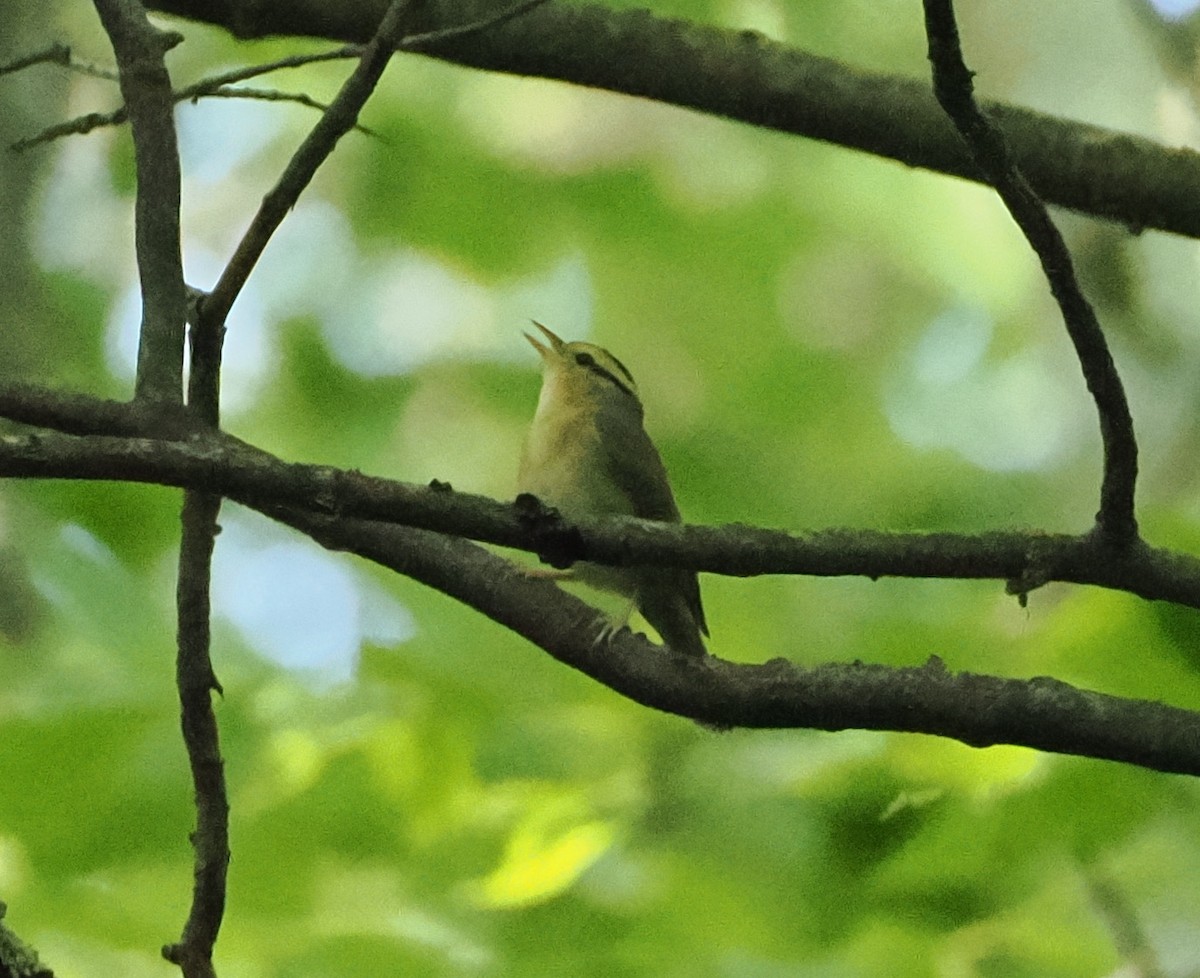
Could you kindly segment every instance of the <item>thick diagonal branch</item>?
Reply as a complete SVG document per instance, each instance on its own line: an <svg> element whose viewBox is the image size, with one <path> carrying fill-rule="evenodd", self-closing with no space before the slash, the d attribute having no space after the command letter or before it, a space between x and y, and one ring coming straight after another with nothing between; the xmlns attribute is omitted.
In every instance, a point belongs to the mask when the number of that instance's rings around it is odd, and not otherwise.
<svg viewBox="0 0 1200 978"><path fill-rule="evenodd" d="M549 78L639 96L859 150L914 166L975 180L984 179L923 80L866 71L768 39L756 33L674 20L642 10L552 1L498 29L428 47L425 53L443 60L487 70ZM1140 229L1153 227L1200 238L1200 153L1162 146L1143 138L995 102L984 107L1001 124L1023 171L1043 200ZM239 37L293 35L362 43L372 34L387 0L334 4L319 0L263 0L253 5L195 0L150 0L155 9L223 26ZM421 5L418 28L427 31L466 22L503 9L503 0L431 0Z"/></svg>
<svg viewBox="0 0 1200 978"><path fill-rule="evenodd" d="M239 500L303 530L328 547L351 550L446 592L523 635L563 661L644 704L715 723L751 726L863 727L935 733L976 745L1009 743L1134 763L1161 770L1200 773L1200 718L1183 710L1091 693L1048 679L1023 681L948 673L935 662L919 670L835 664L806 670L781 662L744 667L716 661L680 661L633 636L621 636L609 646L596 649L597 611L543 581L533 581L508 562L450 534L467 533L481 540L532 550L624 563L676 565L738 575L768 573L1001 579L1020 592L1054 579L1093 584L1200 608L1200 560L1139 545L1116 552L1095 538L1022 532L916 535L842 530L800 535L745 527L707 528L615 520L545 527L521 508L438 488L416 487L323 467L286 464L217 432L176 442L71 435L0 436L0 476L139 481L201 489Z"/></svg>
<svg viewBox="0 0 1200 978"><path fill-rule="evenodd" d="M268 514L307 533L326 547L357 554L438 589L525 636L562 662L644 705L727 727L797 727L832 731L853 728L925 733L954 738L974 747L1011 743L1048 751L1128 762L1156 770L1200 775L1200 716L1190 711L1087 691L1047 677L1019 680L948 671L935 655L922 667L896 668L858 663L801 667L783 659L749 666L672 653L626 631L601 644L594 640L607 621L592 608L546 581L533 581L504 560L466 541L414 529L267 507Z"/></svg>

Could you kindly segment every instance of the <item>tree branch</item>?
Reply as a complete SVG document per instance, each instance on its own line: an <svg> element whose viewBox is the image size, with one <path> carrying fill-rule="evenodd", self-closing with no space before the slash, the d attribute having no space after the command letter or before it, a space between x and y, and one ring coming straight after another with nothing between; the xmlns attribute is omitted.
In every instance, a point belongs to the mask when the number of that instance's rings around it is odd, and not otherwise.
<svg viewBox="0 0 1200 978"><path fill-rule="evenodd" d="M168 438L184 437L197 429L195 423L182 405L161 405L100 399L89 395L51 389L31 384L3 383L0 387L0 417L21 423L78 435L97 434L115 436L134 436Z"/></svg>
<svg viewBox="0 0 1200 978"><path fill-rule="evenodd" d="M644 10L552 2L495 30L440 44L425 53L443 60L487 70L550 78L647 98L864 151L914 166L978 181L983 178L923 80L870 73L769 40L753 32L717 28L656 16ZM1170 149L1143 138L987 101L983 107L1003 129L1018 164L1042 200L1140 229L1152 227L1200 238L1200 155L1187 149ZM240 38L290 34L361 43L370 36L386 4L381 0L344 4L266 0L253 4L191 0L150 0L155 9L224 27ZM427 32L496 13L498 0L429 0L421 5L416 28Z"/></svg>
<svg viewBox="0 0 1200 978"><path fill-rule="evenodd" d="M180 168L173 121L174 97L162 55L182 38L153 30L140 6L131 0L95 0L105 26L112 39L120 74L121 89L132 125L137 169L136 236L143 314L135 400L143 410L110 411L121 424L137 423L148 407L180 405L186 301L180 250ZM178 622L176 679L180 698L182 730L194 784L197 820L192 839L195 856L195 877L192 904L180 942L163 948L163 955L180 967L186 978L212 978L212 952L223 917L228 860L228 806L217 724L211 701L212 690L220 690L210 659L209 588L212 555L220 497L189 490L184 499L177 594ZM220 360L219 339L215 349L194 342L189 404L199 410L196 416L215 426L219 371L206 368L212 359Z"/></svg>
<svg viewBox="0 0 1200 978"><path fill-rule="evenodd" d="M1200 609L1200 559L1143 544L1114 549L1096 534L1073 535L1018 531L993 531L972 535L948 533L904 534L867 530L833 529L801 534L742 526L715 527L675 525L624 518L565 521L525 497L516 506L439 487L416 486L329 467L288 463L224 434L211 433L172 443L140 438L77 437L65 435L0 436L0 477L55 478L141 482L214 492L256 508L283 504L327 515L398 523L541 554L558 566L585 559L609 564L679 566L734 576L776 574L1002 580L1011 593L1023 595L1051 581L1093 585Z"/></svg>
<svg viewBox="0 0 1200 978"><path fill-rule="evenodd" d="M191 907L179 941L162 949L164 958L179 966L185 978L216 978L212 955L224 916L229 859L229 804L217 721L212 702L212 692L222 693L211 658L211 586L212 562L222 497L193 488L184 493L176 594L177 622L176 680L181 710L181 726L193 781L197 821L191 838L194 852L194 881ZM220 371L224 331L223 322L203 319L198 299L189 292L188 321L191 331L191 353L187 397L188 412L198 431L217 432L220 418Z"/></svg>
<svg viewBox="0 0 1200 978"><path fill-rule="evenodd" d="M566 663L643 704L716 724L750 726L804 726L830 730L854 727L933 733L978 746L1005 743L1134 763L1160 770L1200 774L1200 718L1186 711L1083 691L1051 679L1013 680L946 672L937 661L917 670L858 665L829 665L806 670L778 661L755 667L675 656L627 633L598 649L593 641L604 620L596 610L545 581L532 580L512 563L448 534L461 533L506 546L615 563L676 565L742 576L763 573L974 578L1000 578L1019 593L1052 580L1092 584L1200 608L1200 560L1143 545L1113 551L1092 534L1077 537L1023 532L919 535L837 530L801 535L744 527L709 528L613 519L568 525L532 506L512 506L439 488L416 487L325 467L287 464L217 432L178 442L52 434L0 437L0 476L138 481L196 489L233 498L303 530L328 547L359 553L449 594L528 638Z"/></svg>
<svg viewBox="0 0 1200 978"><path fill-rule="evenodd" d="M221 497L191 489L185 493L181 521L182 528L176 601L178 619L176 677L181 709L181 725L193 780L197 818L192 840L194 855L194 880L192 904L179 942L163 947L163 957L180 967L185 978L214 978L212 954L224 915L227 871L230 856L228 830L229 806L216 717L212 705L212 691L222 692L211 662L210 597L211 568Z"/></svg>
<svg viewBox="0 0 1200 978"><path fill-rule="evenodd" d="M0 64L0 76L17 72L38 64L49 63L65 66L69 66L71 62L71 56L70 47L61 43L53 43L43 50L19 57L11 61Z"/></svg>
<svg viewBox="0 0 1200 978"><path fill-rule="evenodd" d="M228 70L202 79L179 90L176 94L186 99L202 96L223 87L232 85L280 70L291 69L328 61L361 58L363 51L362 45L355 44L341 46L330 50L289 56L270 61Z"/></svg>
<svg viewBox="0 0 1200 978"><path fill-rule="evenodd" d="M946 736L976 747L1010 743L1047 751L1126 762L1162 771L1200 775L1200 715L1185 710L1088 691L1045 677L1023 680L949 672L935 655L923 667L895 668L857 663L800 667L780 658L757 666L673 653L625 630L598 644L595 639L607 620L591 607L545 580L533 580L503 559L465 541L425 531L265 506L266 513L299 529L332 550L350 551L442 591L524 636L560 661L644 705L724 727L893 730Z"/></svg>
<svg viewBox="0 0 1200 978"><path fill-rule="evenodd" d="M120 82L119 73L115 70L76 60L72 55L70 46L57 41L44 49L16 59L10 62L0 65L0 76L18 71L39 64L47 63L57 65L75 73L114 82Z"/></svg>
<svg viewBox="0 0 1200 978"><path fill-rule="evenodd" d="M160 32L150 24L138 0L95 0L96 7L113 46L119 69L121 93L129 114L133 135L138 192L136 202L136 250L143 306L137 368L136 397L154 402L181 402L185 311L185 297L180 246L180 164L173 118L173 99L170 78L164 63L165 53L182 39L180 34Z"/></svg>
<svg viewBox="0 0 1200 978"><path fill-rule="evenodd" d="M978 167L998 193L1038 257L1061 312L1099 416L1104 455L1104 465L1096 530L1118 546L1133 542L1138 536L1134 498L1137 472L1137 446L1125 391L1094 310L1080 289L1069 250L1055 224L1013 160L1002 132L974 103L972 75L963 60L952 0L924 0L925 20L936 97L964 139Z"/></svg>

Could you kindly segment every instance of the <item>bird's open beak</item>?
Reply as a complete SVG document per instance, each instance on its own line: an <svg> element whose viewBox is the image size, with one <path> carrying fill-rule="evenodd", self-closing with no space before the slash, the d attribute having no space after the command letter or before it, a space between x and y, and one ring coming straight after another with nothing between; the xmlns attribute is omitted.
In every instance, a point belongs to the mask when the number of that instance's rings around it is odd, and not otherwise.
<svg viewBox="0 0 1200 978"><path fill-rule="evenodd" d="M531 320L532 324L542 333L549 342L549 346L544 345L535 337L527 332L523 334L532 346L537 350L543 361L549 360L552 354L560 354L566 344L562 339L542 324Z"/></svg>

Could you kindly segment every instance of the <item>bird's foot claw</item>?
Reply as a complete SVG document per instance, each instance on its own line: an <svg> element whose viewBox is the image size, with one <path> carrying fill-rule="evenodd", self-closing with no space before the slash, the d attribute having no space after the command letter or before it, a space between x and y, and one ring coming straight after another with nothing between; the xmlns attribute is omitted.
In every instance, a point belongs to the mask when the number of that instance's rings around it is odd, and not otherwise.
<svg viewBox="0 0 1200 978"><path fill-rule="evenodd" d="M626 628L625 623L611 620L606 620L599 630L593 642L593 647L597 647L612 640L613 636Z"/></svg>

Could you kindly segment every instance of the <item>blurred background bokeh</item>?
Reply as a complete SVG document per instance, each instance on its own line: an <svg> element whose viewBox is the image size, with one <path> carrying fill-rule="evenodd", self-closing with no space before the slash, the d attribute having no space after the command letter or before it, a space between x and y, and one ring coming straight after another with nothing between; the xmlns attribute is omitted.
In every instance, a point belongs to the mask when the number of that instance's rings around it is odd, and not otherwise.
<svg viewBox="0 0 1200 978"><path fill-rule="evenodd" d="M878 733L734 732L721 737L623 700L463 606L226 505L215 559L215 662L227 695L218 704L232 805L231 892L216 961L221 975L694 976L1091 976L1123 974L1122 925L1138 920L1166 975L1200 975L1200 793L1193 781L1095 761ZM860 154L614 94L466 70L410 55L395 60L362 119L376 134L348 136L273 241L231 317L224 384L227 429L281 456L511 499L520 444L540 386L536 358L520 336L530 318L612 349L634 372L686 519L805 529L847 526L896 530L1087 529L1097 504L1097 422L1055 308L1029 250L990 191ZM158 948L178 935L190 896L190 789L174 700L172 607L179 493L136 486L11 481L0 488L0 885L10 924L63 976L163 975ZM715 655L739 661L920 663L935 652L954 670L1059 678L1097 690L1200 708L1200 616L1101 590L1046 586L1022 609L1000 583L706 578L702 582ZM0 376L128 397L139 313L133 256L131 146L127 130L103 130L0 159ZM1122 0L957 4L979 94L1181 145L1197 146L1197 24L1189 9ZM1152 543L1200 551L1200 253L1195 242L1059 214L1126 381L1142 449L1141 518ZM179 107L187 279L208 288L315 113L291 104L220 99ZM926 77L920 4L892 0L670 0L655 11L764 34L869 69ZM46 66L0 79L0 137L6 145L64 118L117 105L113 84ZM90 5L6 3L1 61L63 39L83 61L112 62ZM246 44L195 24L173 23L187 38L168 58L176 83L321 45L290 40ZM350 66L332 63L272 77L275 87L329 99Z"/></svg>

